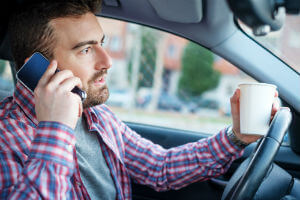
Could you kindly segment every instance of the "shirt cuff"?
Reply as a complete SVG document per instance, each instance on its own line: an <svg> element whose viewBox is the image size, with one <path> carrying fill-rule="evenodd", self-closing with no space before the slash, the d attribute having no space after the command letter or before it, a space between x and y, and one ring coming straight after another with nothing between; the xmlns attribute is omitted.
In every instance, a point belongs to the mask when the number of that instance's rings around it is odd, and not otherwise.
<svg viewBox="0 0 300 200"><path fill-rule="evenodd" d="M226 128L222 130L221 129L220 133L213 136L212 137L209 141L209 147L213 153L217 158L225 159L226 158L231 158L235 159L241 156L243 152L243 148L240 147L234 144L230 139L227 134L227 128Z"/></svg>
<svg viewBox="0 0 300 200"><path fill-rule="evenodd" d="M36 130L36 134L33 141L31 146L29 158L34 159L42 159L48 161L55 162L62 165L73 167L74 160L73 155L73 150L75 145L75 141L76 141L73 129L63 124L58 122L53 122L43 121L38 124Z"/></svg>

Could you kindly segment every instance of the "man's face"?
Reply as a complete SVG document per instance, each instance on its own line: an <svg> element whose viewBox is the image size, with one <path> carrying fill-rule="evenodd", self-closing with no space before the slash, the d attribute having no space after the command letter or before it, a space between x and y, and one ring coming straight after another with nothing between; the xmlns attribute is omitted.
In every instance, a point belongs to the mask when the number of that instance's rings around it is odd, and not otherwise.
<svg viewBox="0 0 300 200"><path fill-rule="evenodd" d="M50 22L54 29L56 40L56 46L54 49L54 57L58 62L58 68L61 70L68 69L72 71L75 76L80 78L82 82L83 88L87 93L87 98L83 104L84 109L85 108L104 103L108 99L109 93L105 80L107 71L111 66L111 59L101 45L102 45L104 37L103 31L94 14L88 13L79 17L70 17L54 19Z"/></svg>

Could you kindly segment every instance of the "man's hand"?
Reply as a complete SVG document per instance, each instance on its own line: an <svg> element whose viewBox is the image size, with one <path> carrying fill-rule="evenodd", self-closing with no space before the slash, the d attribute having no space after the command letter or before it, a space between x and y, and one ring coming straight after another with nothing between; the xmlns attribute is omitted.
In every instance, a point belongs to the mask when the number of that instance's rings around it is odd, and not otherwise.
<svg viewBox="0 0 300 200"><path fill-rule="evenodd" d="M73 73L69 70L65 70L54 73L57 68L57 61L52 61L42 77L38 83L37 87L34 91L35 105L36 116L38 121L54 121L62 123L74 129L76 125L78 119L81 115L82 111L82 103L80 97L76 94L72 93L71 90L76 86L81 87L82 85L81 81L78 77L74 77Z"/></svg>
<svg viewBox="0 0 300 200"><path fill-rule="evenodd" d="M263 136L259 135L251 135L241 134L240 131L240 89L236 89L235 93L234 94L231 98L230 100L231 104L231 110L233 125L233 130L237 138L244 142L249 144L250 143L254 142ZM279 103L277 98L275 98L275 100L273 104L271 115L271 121L279 109ZM278 97L278 92L276 90L275 94L275 97Z"/></svg>

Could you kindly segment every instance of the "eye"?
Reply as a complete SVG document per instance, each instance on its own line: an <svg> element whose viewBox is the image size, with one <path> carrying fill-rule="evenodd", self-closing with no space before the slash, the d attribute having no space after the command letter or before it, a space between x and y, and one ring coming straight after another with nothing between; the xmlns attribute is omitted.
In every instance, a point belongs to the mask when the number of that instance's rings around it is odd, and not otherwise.
<svg viewBox="0 0 300 200"><path fill-rule="evenodd" d="M91 48L92 47L86 47L88 48L83 48L85 49L81 50L81 53L85 54L89 53L89 52Z"/></svg>
<svg viewBox="0 0 300 200"><path fill-rule="evenodd" d="M105 45L107 41L106 37L103 37L103 38L100 43L101 46L104 46Z"/></svg>
<svg viewBox="0 0 300 200"><path fill-rule="evenodd" d="M106 43L105 42L103 39L100 43L101 47L102 46Z"/></svg>

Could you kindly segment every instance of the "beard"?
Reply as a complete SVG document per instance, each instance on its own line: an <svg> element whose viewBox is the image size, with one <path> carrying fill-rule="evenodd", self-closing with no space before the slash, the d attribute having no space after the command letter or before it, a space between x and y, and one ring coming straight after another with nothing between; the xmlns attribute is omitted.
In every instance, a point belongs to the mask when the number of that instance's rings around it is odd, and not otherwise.
<svg viewBox="0 0 300 200"><path fill-rule="evenodd" d="M87 88L83 88L86 93L87 93L87 97L83 103L83 107L84 109L87 108L102 104L107 101L107 100L109 96L109 91L107 85L105 84L101 87L100 88L98 87L95 88L94 83L99 77L102 77L107 74L107 70L102 70L95 74L88 82L88 86Z"/></svg>

